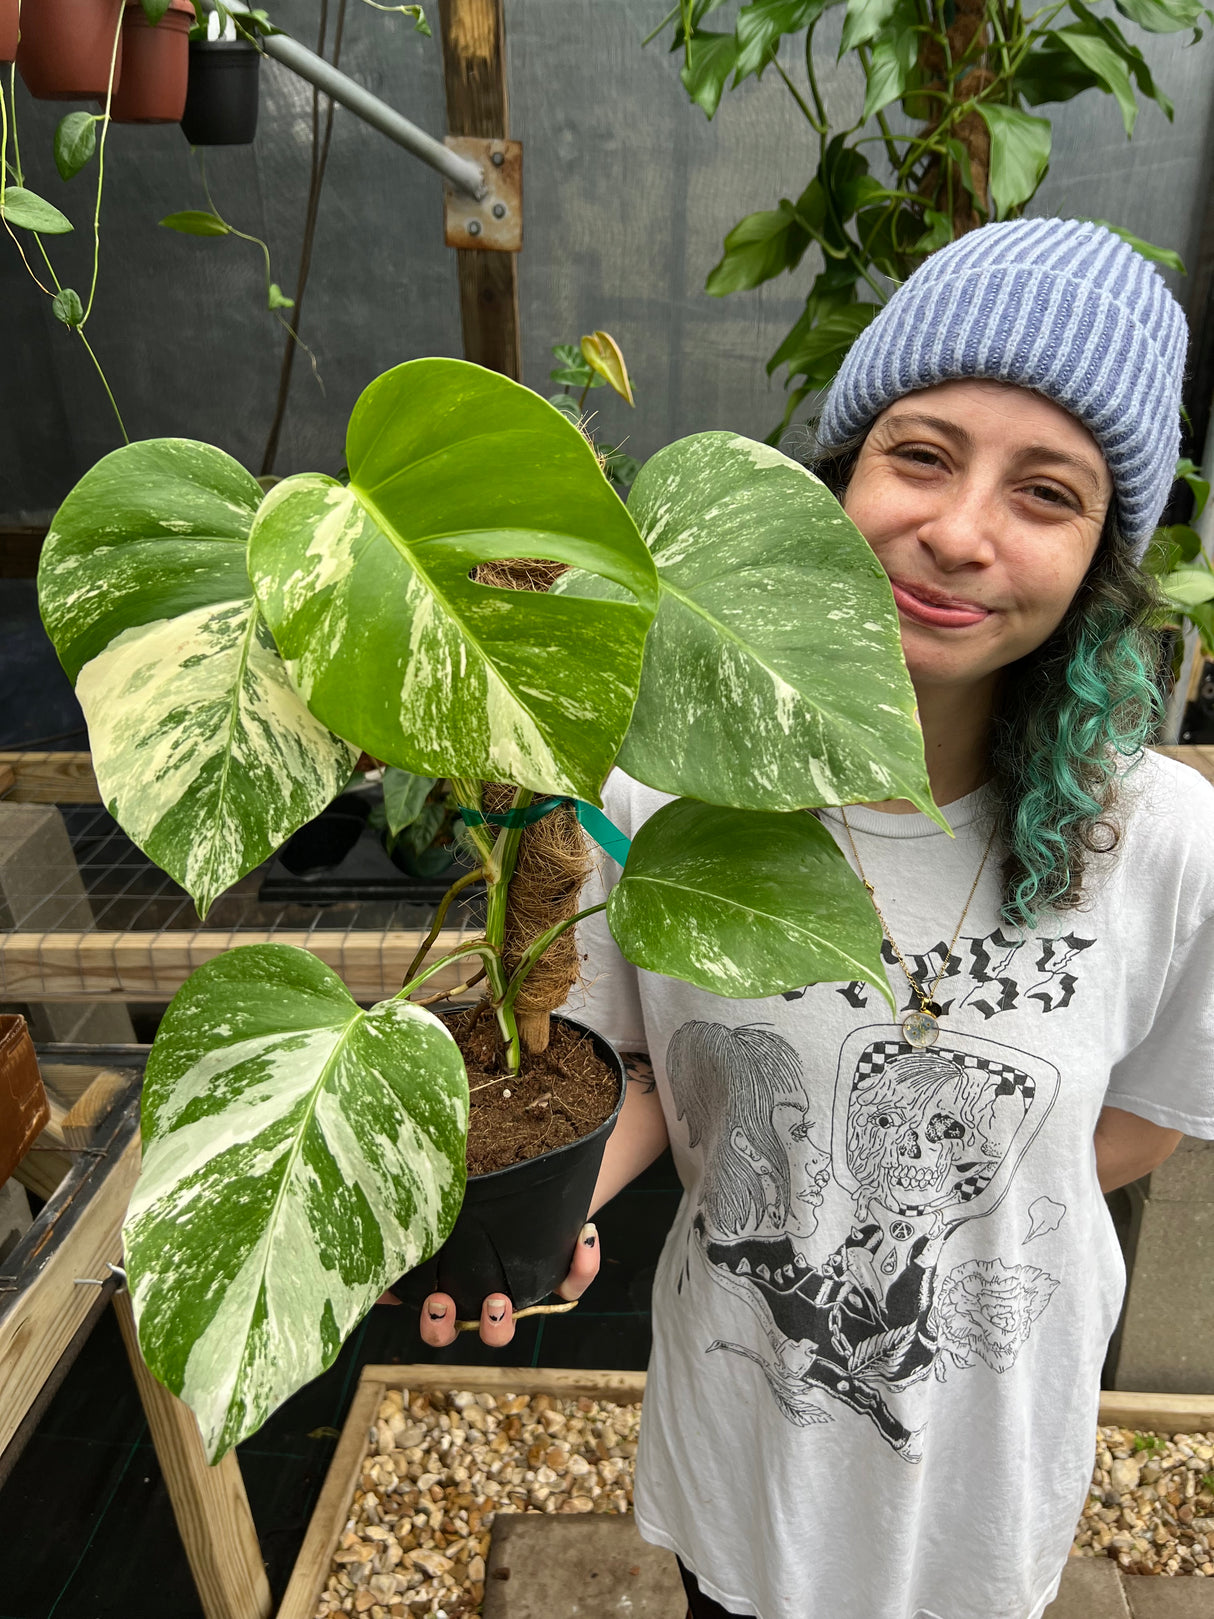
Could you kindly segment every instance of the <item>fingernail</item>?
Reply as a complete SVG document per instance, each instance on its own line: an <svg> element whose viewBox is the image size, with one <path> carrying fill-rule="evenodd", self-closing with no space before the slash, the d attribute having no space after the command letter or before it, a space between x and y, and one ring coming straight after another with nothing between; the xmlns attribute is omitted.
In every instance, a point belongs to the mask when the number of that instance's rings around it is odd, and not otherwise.
<svg viewBox="0 0 1214 1619"><path fill-rule="evenodd" d="M595 1248L597 1241L597 1227L592 1223L586 1223L579 1234L579 1240L581 1244L589 1248Z"/></svg>
<svg viewBox="0 0 1214 1619"><path fill-rule="evenodd" d="M436 1305L432 1303L427 1303L427 1310L430 1320L439 1321L443 1319L447 1313L445 1305Z"/></svg>
<svg viewBox="0 0 1214 1619"><path fill-rule="evenodd" d="M504 1318L508 1302L505 1298L495 1297L486 1300L486 1313L490 1322L498 1325Z"/></svg>

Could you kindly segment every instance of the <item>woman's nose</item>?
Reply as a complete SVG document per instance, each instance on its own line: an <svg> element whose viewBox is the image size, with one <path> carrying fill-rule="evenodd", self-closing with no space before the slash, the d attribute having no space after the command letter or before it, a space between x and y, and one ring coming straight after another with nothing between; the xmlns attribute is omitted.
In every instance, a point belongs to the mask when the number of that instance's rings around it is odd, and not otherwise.
<svg viewBox="0 0 1214 1619"><path fill-rule="evenodd" d="M918 540L930 551L937 566L946 573L969 566L989 566L995 559L998 528L997 502L983 489L961 490L949 490L947 502L920 524L917 533Z"/></svg>

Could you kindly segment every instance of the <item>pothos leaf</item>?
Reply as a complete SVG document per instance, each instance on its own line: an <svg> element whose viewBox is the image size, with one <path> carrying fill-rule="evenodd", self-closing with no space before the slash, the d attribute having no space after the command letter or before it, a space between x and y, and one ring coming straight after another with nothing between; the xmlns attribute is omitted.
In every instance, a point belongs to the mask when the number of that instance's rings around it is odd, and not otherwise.
<svg viewBox="0 0 1214 1619"><path fill-rule="evenodd" d="M18 226L39 234L67 234L75 228L62 212L37 194L22 187L8 186L0 199L0 213L8 224Z"/></svg>
<svg viewBox="0 0 1214 1619"><path fill-rule="evenodd" d="M221 236L230 234L230 227L214 213L203 210L184 210L172 214L160 220L159 224L163 227L179 233L196 236Z"/></svg>
<svg viewBox="0 0 1214 1619"><path fill-rule="evenodd" d="M990 191L998 219L1006 218L1032 197L1048 169L1051 149L1051 125L1047 119L1034 117L1008 106L979 102L977 110L986 123L991 136Z"/></svg>
<svg viewBox="0 0 1214 1619"><path fill-rule="evenodd" d="M86 165L95 152L97 115L81 111L67 114L57 125L53 145L54 159L61 178L67 182Z"/></svg>
<svg viewBox="0 0 1214 1619"><path fill-rule="evenodd" d="M680 75L689 96L711 119L717 109L725 84L735 67L738 47L733 34L724 34L703 30L691 35L687 58Z"/></svg>
<svg viewBox="0 0 1214 1619"><path fill-rule="evenodd" d="M79 296L72 288L63 288L57 293L52 302L52 310L56 318L69 327L77 327L82 323L84 316L84 308Z"/></svg>

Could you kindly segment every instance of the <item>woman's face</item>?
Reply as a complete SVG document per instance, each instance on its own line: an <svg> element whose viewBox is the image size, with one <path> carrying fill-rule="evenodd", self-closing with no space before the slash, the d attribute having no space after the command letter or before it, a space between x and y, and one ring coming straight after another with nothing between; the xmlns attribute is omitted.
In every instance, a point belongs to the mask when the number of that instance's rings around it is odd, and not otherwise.
<svg viewBox="0 0 1214 1619"><path fill-rule="evenodd" d="M864 442L843 505L888 573L898 606L906 661L916 686L970 684L984 679L1040 646L1059 625L1095 554L1113 489L1103 455L1086 428L1057 405L1024 389L991 380L946 382L900 399L878 417Z"/></svg>

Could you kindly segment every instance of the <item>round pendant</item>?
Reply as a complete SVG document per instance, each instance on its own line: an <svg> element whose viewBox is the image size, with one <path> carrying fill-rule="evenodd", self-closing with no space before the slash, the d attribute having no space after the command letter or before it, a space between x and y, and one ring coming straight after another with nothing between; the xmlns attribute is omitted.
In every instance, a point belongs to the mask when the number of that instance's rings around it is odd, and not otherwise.
<svg viewBox="0 0 1214 1619"><path fill-rule="evenodd" d="M939 1034L939 1024L936 1016L924 1010L910 1012L902 1021L901 1026L907 1042L918 1050L929 1047L935 1043Z"/></svg>

